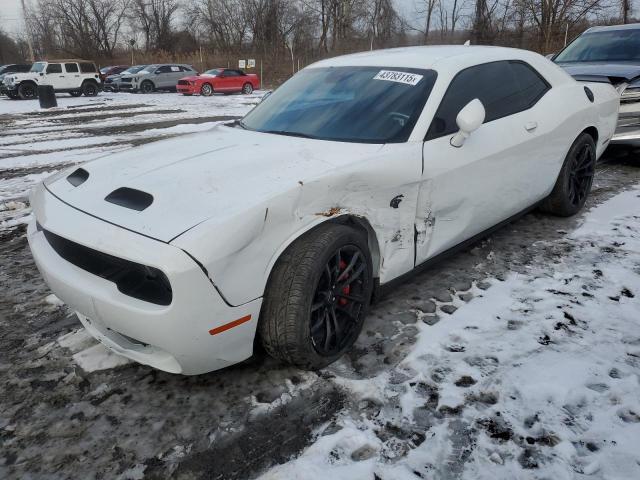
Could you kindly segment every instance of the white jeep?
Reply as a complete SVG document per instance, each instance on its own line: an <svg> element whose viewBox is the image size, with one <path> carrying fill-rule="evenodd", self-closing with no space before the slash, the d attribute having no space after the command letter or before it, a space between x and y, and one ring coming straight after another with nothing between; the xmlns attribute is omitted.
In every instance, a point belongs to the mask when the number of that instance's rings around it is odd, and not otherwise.
<svg viewBox="0 0 640 480"><path fill-rule="evenodd" d="M52 85L56 93L66 92L75 97L83 95L88 96L96 96L102 88L102 83L99 75L99 71L94 63L81 60L58 60L56 61L45 61L35 62L29 72L9 75L4 79L3 90L10 98L19 99L32 99L37 97L37 86L42 85Z"/></svg>

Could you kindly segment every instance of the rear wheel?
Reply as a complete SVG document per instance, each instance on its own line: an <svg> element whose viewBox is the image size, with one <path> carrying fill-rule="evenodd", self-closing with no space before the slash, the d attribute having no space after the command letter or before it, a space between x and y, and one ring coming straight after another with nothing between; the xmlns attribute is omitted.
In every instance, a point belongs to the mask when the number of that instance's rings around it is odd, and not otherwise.
<svg viewBox="0 0 640 480"><path fill-rule="evenodd" d="M253 91L253 87L251 83L246 83L243 85L242 92L244 94L251 94Z"/></svg>
<svg viewBox="0 0 640 480"><path fill-rule="evenodd" d="M596 157L596 146L592 136L583 132L574 142L567 155L553 190L547 199L541 204L541 209L549 213L560 216L571 216L581 210L585 203L591 188L595 171Z"/></svg>
<svg viewBox="0 0 640 480"><path fill-rule="evenodd" d="M208 83L205 83L201 86L200 93L203 96L211 96L214 92L212 85Z"/></svg>
<svg viewBox="0 0 640 480"><path fill-rule="evenodd" d="M155 89L155 88L152 82L147 80L148 81L143 81L141 85L140 86L140 91L145 94L150 93L152 93Z"/></svg>
<svg viewBox="0 0 640 480"><path fill-rule="evenodd" d="M98 92L98 87L95 83L91 81L88 81L83 84L82 89L82 93L86 96L97 96Z"/></svg>
<svg viewBox="0 0 640 480"><path fill-rule="evenodd" d="M345 353L355 342L360 332L369 307L373 285L371 257L368 250L366 237L360 232L348 226L333 224L326 224L301 237L284 252L274 267L264 297L259 326L259 333L263 346L271 356L302 368L318 369L332 363Z"/></svg>
<svg viewBox="0 0 640 480"><path fill-rule="evenodd" d="M18 95L20 99L24 100L33 99L37 97L37 89L34 83L27 82L25 83L21 83L18 88Z"/></svg>

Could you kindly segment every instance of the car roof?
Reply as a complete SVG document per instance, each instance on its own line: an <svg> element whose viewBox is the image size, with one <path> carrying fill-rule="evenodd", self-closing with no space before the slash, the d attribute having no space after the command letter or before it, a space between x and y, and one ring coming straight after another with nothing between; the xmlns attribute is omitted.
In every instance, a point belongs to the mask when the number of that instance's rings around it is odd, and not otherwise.
<svg viewBox="0 0 640 480"><path fill-rule="evenodd" d="M533 52L513 48L486 46L458 45L443 45L441 46L425 46L405 47L381 50L375 50L335 57L317 62L310 67L314 68L338 66L378 66L429 69L434 68L437 63L444 62L462 65L468 63L470 58L482 58L484 62L514 59L526 60L540 56Z"/></svg>
<svg viewBox="0 0 640 480"><path fill-rule="evenodd" d="M44 60L40 60L33 63L58 63L71 62L94 63L94 62L90 60L76 59L48 59Z"/></svg>
<svg viewBox="0 0 640 480"><path fill-rule="evenodd" d="M634 23L632 24L613 25L607 26L597 26L587 29L584 33L590 32L589 33L605 31L628 30L633 30L640 29L640 23Z"/></svg>

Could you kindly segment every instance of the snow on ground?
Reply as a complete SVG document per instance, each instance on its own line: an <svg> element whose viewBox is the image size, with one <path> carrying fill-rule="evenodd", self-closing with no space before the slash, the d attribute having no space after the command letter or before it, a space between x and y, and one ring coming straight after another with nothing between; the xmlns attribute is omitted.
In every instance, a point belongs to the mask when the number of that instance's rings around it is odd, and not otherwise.
<svg viewBox="0 0 640 480"><path fill-rule="evenodd" d="M336 377L335 381L362 406L359 412L344 411L337 422L319 429L317 440L297 458L265 473L260 480L301 479L465 479L594 478L627 480L640 478L640 261L640 188L619 194L587 214L581 227L559 241L569 254L552 264L533 266L529 275L513 273L458 309L448 320L431 326L418 321L419 337L408 356L396 367L368 380ZM405 443L385 432L404 431Z"/></svg>
<svg viewBox="0 0 640 480"><path fill-rule="evenodd" d="M10 228L25 222L30 211L27 201L28 191L35 184L63 167L88 161L145 143L182 134L205 131L222 122L241 117L257 104L264 92L258 90L251 95L216 95L209 97L192 96L188 97L174 93L158 93L146 95L123 93L103 93L93 98L73 98L67 95L58 95L58 108L41 110L37 101L21 101L0 97L0 191L0 228ZM20 200L25 208L8 208L7 203Z"/></svg>

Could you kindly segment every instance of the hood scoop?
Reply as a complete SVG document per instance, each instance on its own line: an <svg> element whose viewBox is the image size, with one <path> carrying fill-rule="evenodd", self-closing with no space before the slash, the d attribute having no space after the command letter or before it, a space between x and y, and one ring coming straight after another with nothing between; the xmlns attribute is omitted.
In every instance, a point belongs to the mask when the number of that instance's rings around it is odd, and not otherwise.
<svg viewBox="0 0 640 480"><path fill-rule="evenodd" d="M151 194L138 190L125 187L121 187L112 192L105 197L105 201L130 209L138 211L143 211L153 203L153 197Z"/></svg>
<svg viewBox="0 0 640 480"><path fill-rule="evenodd" d="M76 187L80 185L86 181L89 177L89 173L82 168L79 168L67 176L67 180L72 186Z"/></svg>

